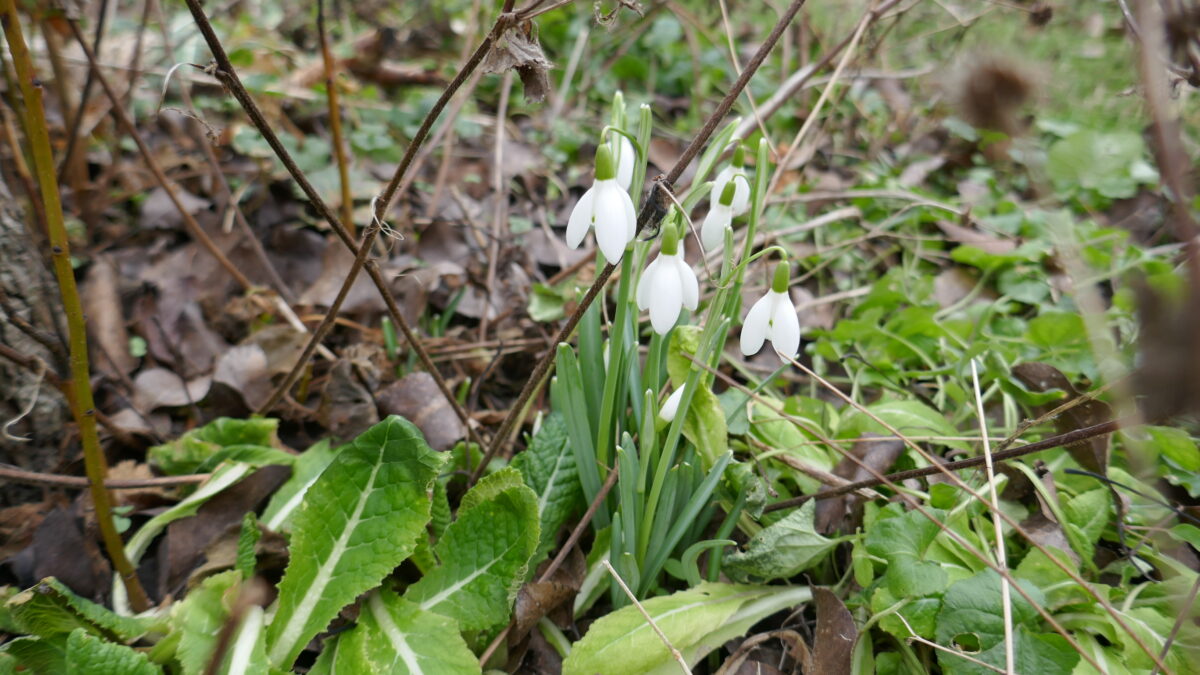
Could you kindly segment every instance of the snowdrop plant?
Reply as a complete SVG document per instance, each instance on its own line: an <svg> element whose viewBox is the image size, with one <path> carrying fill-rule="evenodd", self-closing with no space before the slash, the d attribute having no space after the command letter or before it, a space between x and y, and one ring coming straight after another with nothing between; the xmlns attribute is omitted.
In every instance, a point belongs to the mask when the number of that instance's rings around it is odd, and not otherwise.
<svg viewBox="0 0 1200 675"><path fill-rule="evenodd" d="M638 283L636 291L637 305L643 311L649 309L653 330L660 335L664 335L673 328L683 308L694 311L699 304L699 290L697 277L684 258L684 241L680 239L678 228L671 223L664 228L661 251L658 257L645 268Z"/></svg>
<svg viewBox="0 0 1200 675"><path fill-rule="evenodd" d="M731 164L722 169L714 179L710 199L713 207L717 206L728 184L734 184L735 190L731 203L734 218L744 214L749 210L751 188L744 166L744 148L738 140Z"/></svg>
<svg viewBox="0 0 1200 675"><path fill-rule="evenodd" d="M632 201L627 191L621 187L616 179L616 170L611 149L607 143L602 143L597 150L595 164L595 180L593 186L588 189L574 208L569 218L566 235L566 243L573 248L579 248L589 228L594 228L598 247L608 260L614 264L621 260L627 246L634 238L636 231L636 215Z"/></svg>
<svg viewBox="0 0 1200 675"><path fill-rule="evenodd" d="M736 182L725 182L725 186L718 200L711 207L703 222L701 230L701 240L706 250L715 250L723 244L726 229L730 229L734 213L732 206L736 191Z"/></svg>
<svg viewBox="0 0 1200 675"><path fill-rule="evenodd" d="M750 309L743 324L741 336L741 350L744 355L748 356L758 353L766 340L770 340L776 352L785 363L795 356L799 348L800 336L800 327L797 314L788 292L789 278L788 264L785 259L776 266L771 288Z"/></svg>

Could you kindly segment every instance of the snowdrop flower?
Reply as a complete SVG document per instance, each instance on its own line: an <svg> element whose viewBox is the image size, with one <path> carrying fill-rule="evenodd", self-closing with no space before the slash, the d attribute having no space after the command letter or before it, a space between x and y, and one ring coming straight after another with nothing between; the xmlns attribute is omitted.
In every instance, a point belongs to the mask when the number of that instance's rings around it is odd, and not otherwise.
<svg viewBox="0 0 1200 675"><path fill-rule="evenodd" d="M616 180L612 154L608 144L604 143L597 150L596 159L595 182L575 206L569 218L566 234L566 242L572 248L579 248L590 226L595 228L597 244L608 262L615 264L621 259L626 247L636 234L636 216L631 198Z"/></svg>
<svg viewBox="0 0 1200 675"><path fill-rule="evenodd" d="M674 326L683 307L695 311L699 301L698 281L694 272L684 259L684 246L675 227L669 224L664 229L663 242L659 256L645 268L636 288L636 299L640 310L650 309L651 325L657 334L664 335Z"/></svg>
<svg viewBox="0 0 1200 675"><path fill-rule="evenodd" d="M628 192L633 177L637 156L636 152L631 141L622 134L611 133L608 144L616 163L616 180L622 190Z"/></svg>
<svg viewBox="0 0 1200 675"><path fill-rule="evenodd" d="M706 250L712 251L720 247L724 242L724 231L731 226L733 215L732 202L735 196L736 186L733 182L727 182L723 191L718 201L712 205L702 224L701 233L702 242Z"/></svg>
<svg viewBox="0 0 1200 675"><path fill-rule="evenodd" d="M751 307L744 321L741 334L741 349L744 355L749 356L758 353L763 345L764 340L770 340L777 353L785 363L798 352L801 331L797 315L788 292L789 274L787 262L782 262L776 268L771 289Z"/></svg>
<svg viewBox="0 0 1200 675"><path fill-rule="evenodd" d="M732 164L721 170L714 180L710 200L714 208L720 200L714 199L723 196L727 184L732 183L735 187L735 192L731 204L734 217L745 214L749 210L750 187L744 167L744 149L739 142L734 152Z"/></svg>
<svg viewBox="0 0 1200 675"><path fill-rule="evenodd" d="M684 387L679 387L668 397L661 407L658 415L660 419L666 422L671 422L676 418Z"/></svg>

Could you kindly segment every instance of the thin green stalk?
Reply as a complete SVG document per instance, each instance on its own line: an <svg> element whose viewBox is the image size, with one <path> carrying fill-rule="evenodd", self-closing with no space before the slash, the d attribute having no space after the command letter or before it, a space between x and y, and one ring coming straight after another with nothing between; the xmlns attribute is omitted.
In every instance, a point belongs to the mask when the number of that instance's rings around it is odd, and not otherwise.
<svg viewBox="0 0 1200 675"><path fill-rule="evenodd" d="M68 235L66 230L42 99L42 87L38 81L23 35L14 0L0 0L0 16L25 104L28 139L43 201L54 269L58 282L68 329L71 378L70 389L71 410L78 427L94 510L104 544L114 567L125 585L132 606L138 613L149 608L149 601L125 552L113 519L110 499L104 484L107 467L97 431L96 411L89 379L88 345L84 315L71 264Z"/></svg>

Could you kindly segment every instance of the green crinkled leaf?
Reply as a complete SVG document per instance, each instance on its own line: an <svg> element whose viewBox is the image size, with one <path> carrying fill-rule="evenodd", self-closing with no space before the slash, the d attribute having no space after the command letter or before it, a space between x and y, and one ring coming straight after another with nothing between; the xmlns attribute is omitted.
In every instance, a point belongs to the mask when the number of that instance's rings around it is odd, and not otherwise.
<svg viewBox="0 0 1200 675"><path fill-rule="evenodd" d="M1114 132L1104 133L1092 130L1080 130L1053 144L1047 155L1046 172L1055 183L1063 187L1078 187L1094 190L1106 197L1114 199L1132 197L1139 182L1151 182L1156 179L1156 172L1144 161L1145 147L1141 136L1134 132Z"/></svg>
<svg viewBox="0 0 1200 675"><path fill-rule="evenodd" d="M888 614L879 620L880 628L890 633L899 639L904 640L915 634L927 639L934 639L937 615L942 603L940 597L919 597L908 600L895 614ZM873 614L879 614L888 609L899 601L893 596L886 585L880 585L871 597L870 607Z"/></svg>
<svg viewBox="0 0 1200 675"><path fill-rule="evenodd" d="M80 627L72 632L66 642L66 659L67 671L73 675L154 675L163 673L161 668L149 661L145 654L126 646L106 641L90 634Z"/></svg>
<svg viewBox="0 0 1200 675"><path fill-rule="evenodd" d="M251 511L244 516L237 544L236 562L235 567L241 574L243 579L250 579L254 576L257 564L256 547L262 535L255 513Z"/></svg>
<svg viewBox="0 0 1200 675"><path fill-rule="evenodd" d="M153 619L128 617L119 615L102 606L78 596L56 579L51 577L40 582L33 587L10 598L6 606L20 632L43 637L68 634L78 628L83 628L88 632L116 642L130 642L147 633L156 623Z"/></svg>
<svg viewBox="0 0 1200 675"><path fill-rule="evenodd" d="M419 605L422 610L434 612L456 619L463 630L479 630L495 626L507 620L517 591L524 578L528 563L539 541L537 497L522 481L520 472L510 466L484 478L463 497L457 517L437 543L434 551L442 564L407 589L405 598Z"/></svg>
<svg viewBox="0 0 1200 675"><path fill-rule="evenodd" d="M149 460L167 474L176 475L195 473L202 464L223 449L233 446L258 446L273 448L276 444L275 436L278 420L267 418L235 419L230 418L219 418L203 426L186 433L178 439L152 448L148 452Z"/></svg>
<svg viewBox="0 0 1200 675"><path fill-rule="evenodd" d="M1171 427L1148 426L1144 429L1149 433L1154 449L1175 462L1183 471L1194 472L1200 471L1200 451L1196 443L1186 431Z"/></svg>
<svg viewBox="0 0 1200 675"><path fill-rule="evenodd" d="M10 655L15 660L17 664L35 673L56 673L65 672L67 668L66 654L67 634L60 634L53 637L45 638L27 636L14 638L0 646L0 652Z"/></svg>
<svg viewBox="0 0 1200 675"><path fill-rule="evenodd" d="M282 465L291 466L295 461L295 455L271 447L252 445L235 445L222 448L202 462L195 468L194 473L208 473L224 462L241 462L256 467L272 465Z"/></svg>
<svg viewBox="0 0 1200 675"><path fill-rule="evenodd" d="M838 541L829 539L817 533L814 528L815 502L810 500L800 508L756 534L748 543L744 552L735 552L726 558L725 569L764 580L783 579L789 578L808 568L836 545Z"/></svg>
<svg viewBox="0 0 1200 675"><path fill-rule="evenodd" d="M512 466L520 472L525 482L537 494L537 505L540 527L540 538L534 558L535 564L554 547L555 538L559 530L573 513L582 505L583 495L575 462L575 454L567 445L568 439L565 421L560 414L554 413L545 418L538 433L534 436L527 449L513 459Z"/></svg>
<svg viewBox="0 0 1200 675"><path fill-rule="evenodd" d="M689 665L694 665L713 649L748 630L756 622L777 611L811 599L811 591L806 587L744 585L705 582L694 588L646 600L641 604L673 646L681 652ZM571 652L563 664L563 675L641 675L649 673L678 673L679 666L637 607L630 605L602 617L592 624L586 635L572 646Z"/></svg>
<svg viewBox="0 0 1200 675"><path fill-rule="evenodd" d="M711 390L701 387L694 392L684 420L683 435L692 442L705 460L705 467L711 466L728 448L728 431L725 414L720 402ZM678 388L684 386L693 364L689 357L694 355L699 347L701 328L697 326L679 326L672 331L667 354L667 368L673 387Z"/></svg>
<svg viewBox="0 0 1200 675"><path fill-rule="evenodd" d="M291 517L299 506L307 490L317 479L334 458L341 447L333 448L328 440L322 440L295 458L292 469L292 475L273 495L261 517L262 523L269 529L275 531L289 531Z"/></svg>
<svg viewBox="0 0 1200 675"><path fill-rule="evenodd" d="M753 436L775 451L779 451L806 463L817 469L828 472L833 470L835 464L833 459L823 446L816 443L817 437L804 429L796 422L786 418L778 411L782 409L788 416L801 421L809 428L823 431L832 420L836 421L836 413L826 414L831 411L831 407L818 401L801 397L792 397L784 402L762 396L751 408L750 430ZM816 492L821 486L817 480L793 470L789 470L802 492L807 494Z"/></svg>
<svg viewBox="0 0 1200 675"><path fill-rule="evenodd" d="M1081 494L1069 500L1063 509L1066 520L1064 527L1069 533L1076 536L1071 537L1073 546L1083 560L1090 561L1094 554L1094 548L1107 524L1112 503L1111 493L1105 488L1099 488Z"/></svg>
<svg viewBox="0 0 1200 675"><path fill-rule="evenodd" d="M279 595L267 635L268 653L273 667L290 667L306 643L333 619L338 611L367 589L371 588L412 553L430 518L429 490L445 457L431 450L414 424L393 415L366 431L340 452L305 495L299 510L294 515L290 562L279 585Z"/></svg>
<svg viewBox="0 0 1200 675"><path fill-rule="evenodd" d="M673 389L683 386L693 365L689 356L695 355L698 349L702 330L700 326L689 325L685 326L678 326L672 331L667 352L667 369Z"/></svg>
<svg viewBox="0 0 1200 675"><path fill-rule="evenodd" d="M1005 666L1005 642L1000 576L991 569L954 583L945 593L941 610L938 615L936 635L938 643L952 648L957 644L969 643L980 651L970 654L975 659L1001 668ZM1010 600L1014 633L1015 671L1021 673L1036 673L1040 675L1069 675L1081 658L1060 635L1043 633L1037 628L1040 618L1035 608L1020 594L1011 591ZM938 661L947 675L970 675L995 672L947 652L938 651ZM1034 586L1022 583L1022 587L1039 606L1043 600L1042 592Z"/></svg>
<svg viewBox="0 0 1200 675"><path fill-rule="evenodd" d="M357 627L338 638L335 656L330 665L333 674L355 675L362 673L420 674L425 673L481 673L477 658L465 642L455 621L442 615L422 610L418 605L384 589L371 594L359 616Z"/></svg>
<svg viewBox="0 0 1200 675"><path fill-rule="evenodd" d="M926 560L925 556L940 531L936 524L917 511L909 511L893 517L880 518L867 531L866 542L867 550L871 555L885 559L888 563L883 579L893 597L901 599L939 594L945 590L949 579L941 564ZM945 512L938 509L929 509L932 515L940 520L944 520Z"/></svg>
<svg viewBox="0 0 1200 675"><path fill-rule="evenodd" d="M238 571L231 570L207 578L172 609L172 622L180 638L175 654L185 675L203 673L212 659L220 630L228 619L231 608L237 597L242 577Z"/></svg>

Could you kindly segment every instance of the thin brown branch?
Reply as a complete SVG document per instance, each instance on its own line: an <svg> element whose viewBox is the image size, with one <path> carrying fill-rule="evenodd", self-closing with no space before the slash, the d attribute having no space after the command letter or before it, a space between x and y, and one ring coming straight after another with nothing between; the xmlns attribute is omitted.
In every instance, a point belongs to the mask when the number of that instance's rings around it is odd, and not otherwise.
<svg viewBox="0 0 1200 675"><path fill-rule="evenodd" d="M28 471L6 463L0 463L0 480L33 485L75 489L87 489L90 483L88 478ZM108 479L103 482L105 489L139 489L197 484L206 481L212 474L191 474L179 476L166 476L143 479Z"/></svg>

